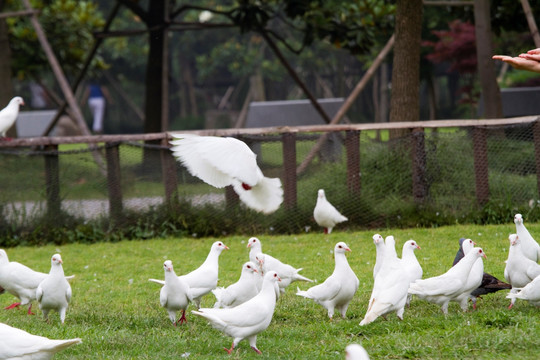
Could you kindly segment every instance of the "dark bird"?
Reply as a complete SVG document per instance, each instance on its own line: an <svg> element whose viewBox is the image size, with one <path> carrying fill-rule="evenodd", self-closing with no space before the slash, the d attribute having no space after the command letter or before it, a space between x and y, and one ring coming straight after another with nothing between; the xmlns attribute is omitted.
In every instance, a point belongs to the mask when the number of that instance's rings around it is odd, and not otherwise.
<svg viewBox="0 0 540 360"><path fill-rule="evenodd" d="M482 297L480 296L506 289L510 290L512 287L511 285L500 280L488 273L484 272L480 286L471 293L470 297L473 304L473 308L476 309L476 299ZM457 252L452 267L463 258L464 254L462 244L467 239L463 238L459 238L459 244L460 246Z"/></svg>

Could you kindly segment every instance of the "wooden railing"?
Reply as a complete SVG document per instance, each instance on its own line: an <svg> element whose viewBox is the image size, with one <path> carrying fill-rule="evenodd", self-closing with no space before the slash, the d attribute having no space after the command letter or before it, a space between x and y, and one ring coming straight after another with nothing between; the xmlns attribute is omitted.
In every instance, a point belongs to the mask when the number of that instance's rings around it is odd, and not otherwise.
<svg viewBox="0 0 540 360"><path fill-rule="evenodd" d="M246 128L183 131L177 133L219 136L277 135L281 138L283 153L283 168L284 208L293 209L297 203L297 181L298 169L296 165L296 146L297 134L312 133L346 132L345 142L347 161L347 185L351 194L359 194L361 189L359 174L360 170L360 132L366 130L411 129L413 134L411 147L413 183L412 193L416 201L421 202L426 195L424 180L425 162L424 137L424 129L431 128L466 127L472 128L477 203L483 204L489 200L489 190L487 156L487 141L486 130L491 127L499 127L507 125L533 124L533 129L538 188L540 189L540 129L539 115L513 118L482 120L447 120L408 122L356 124L300 126L292 127ZM118 217L122 212L122 194L120 174L120 161L118 148L121 143L148 141L161 144L161 160L166 202L175 199L178 186L176 175L176 162L168 148L173 132L126 135L106 135L63 137L42 137L14 139L10 141L0 141L0 148L38 148L44 150L46 179L47 207L48 211L58 211L60 207L60 196L58 146L62 144L87 144L91 147L99 143L105 143L105 154L107 179L111 217ZM230 192L225 198L235 200Z"/></svg>

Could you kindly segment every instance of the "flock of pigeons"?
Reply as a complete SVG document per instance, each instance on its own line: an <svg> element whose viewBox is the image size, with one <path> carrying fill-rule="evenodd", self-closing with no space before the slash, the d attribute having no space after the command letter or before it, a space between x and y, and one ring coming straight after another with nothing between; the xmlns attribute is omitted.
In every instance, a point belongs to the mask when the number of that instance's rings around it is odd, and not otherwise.
<svg viewBox="0 0 540 360"><path fill-rule="evenodd" d="M470 239L460 239L460 246L452 267L442 275L423 279L423 270L414 253L420 247L413 239L404 243L400 259L396 253L394 237L376 234L372 237L376 248L376 259L373 271L374 284L365 315L359 325L364 326L393 312L401 319L413 296L440 305L443 313L447 315L449 302L457 302L464 311L468 309L469 299L476 309L476 298L482 295L509 288L510 309L517 299L527 300L535 306L540 306L540 247L524 226L522 215L515 214L516 233L509 236L510 246L504 274L506 283L484 272L483 261L487 254ZM191 312L205 319L214 327L233 339L231 347L225 349L230 354L245 338L256 353L261 353L256 344L257 336L267 328L271 322L279 297L291 283L298 281L314 282L298 273L303 269L291 266L262 251L261 241L256 236L248 240L249 260L243 264L240 276L237 282L227 287L217 287L219 254L228 248L222 241L215 241L207 257L200 267L185 275L177 276L170 260L163 262L164 280L148 279L161 285L159 301L174 326L186 322L186 311L190 302L198 309ZM283 201L283 192L279 178L266 178L257 165L256 156L245 143L234 138L178 134L171 143L173 155L194 175L211 185L220 188L231 185L247 207L266 214L276 211ZM37 301L45 319L51 310L57 311L63 324L71 295L71 288L62 268L62 260L59 254L52 255L50 274L39 273L17 262L10 262L5 251L0 249L0 293L8 292L21 300L5 309L27 305L31 315L32 301ZM334 271L325 281L306 290L297 289L296 295L309 299L325 308L331 320L336 310L345 318L348 307L359 287L359 281L347 260L346 253L352 250L343 242L338 242L333 249L335 264ZM0 359L25 358L49 359L58 351L82 341L81 339L51 340L0 323ZM326 200L324 189L320 189L313 215L317 223L328 235L336 225L348 219ZM5 136L5 132L15 121L22 99L16 96L0 114L0 135ZM369 359L366 351L357 343L346 347L347 359ZM200 308L201 298L211 292L217 299L213 308Z"/></svg>
<svg viewBox="0 0 540 360"><path fill-rule="evenodd" d="M487 254L470 239L462 239L453 266L441 275L423 279L422 268L414 253L420 246L413 240L405 241L400 258L396 253L394 237L375 234L373 240L376 250L376 257L373 269L373 286L365 315L359 325L363 326L394 312L402 320L405 308L414 296L440 306L443 313L447 314L450 301L458 303L463 311L467 311L469 300L476 309L476 297L508 288L511 309L517 299L526 300L536 306L540 306L540 247L527 230L520 214L515 214L516 233L509 236L510 247L504 273L507 284L484 272L483 259ZM314 282L299 273L302 269L293 267L262 251L261 239L253 237L248 240L249 258L242 266L238 281L226 287L218 287L219 256L228 247L221 241L214 242L204 262L196 269L184 275L177 276L170 260L163 262L164 280L148 279L161 285L159 300L174 327L187 322L186 311L191 302L196 308L191 313L206 319L211 326L232 338L232 344L226 351L231 354L242 340L247 340L254 351L261 353L257 346L257 338L271 323L278 300L288 286L297 281ZM70 277L65 277L60 254L52 255L50 274L39 273L17 262L9 261L6 252L0 249L0 292L6 291L19 298L20 302L13 304L5 309L28 305L28 313L31 313L32 301L37 301L45 319L50 310L57 310L63 323L71 296ZM347 260L346 253L352 251L345 242L337 242L333 250L335 263L333 272L321 283L304 290L297 288L296 295L312 300L326 309L328 316L331 320L336 310L345 319L347 310L359 287L359 280ZM53 340L30 334L0 323L0 359L22 358L41 355L35 358L49 359L58 351L74 344L80 343L82 339ZM364 349L357 343L346 347L347 359L370 359ZM216 300L213 308L200 308L201 298L211 292Z"/></svg>

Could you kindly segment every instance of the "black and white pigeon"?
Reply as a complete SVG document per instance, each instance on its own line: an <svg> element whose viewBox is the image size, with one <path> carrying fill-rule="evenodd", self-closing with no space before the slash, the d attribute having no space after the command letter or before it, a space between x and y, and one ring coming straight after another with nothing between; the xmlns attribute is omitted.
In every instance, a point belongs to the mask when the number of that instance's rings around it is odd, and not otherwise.
<svg viewBox="0 0 540 360"><path fill-rule="evenodd" d="M359 281L356 275L348 263L345 253L351 251L345 242L338 242L334 248L335 267L333 273L322 283L312 287L305 291L298 290L296 294L313 300L327 309L329 318L332 319L335 308L339 311L342 317L346 319L346 311L359 286Z"/></svg>
<svg viewBox="0 0 540 360"><path fill-rule="evenodd" d="M540 246L532 236L525 226L523 222L523 218L521 214L516 214L514 218L514 222L516 226L516 233L520 240L521 244L521 249L524 255L528 258L536 262L540 261Z"/></svg>
<svg viewBox="0 0 540 360"><path fill-rule="evenodd" d="M237 306L256 296L259 293L262 277L258 271L256 264L250 261L243 264L241 274L239 280L225 288L226 287L218 287L212 291L216 298L215 308L229 308Z"/></svg>
<svg viewBox="0 0 540 360"><path fill-rule="evenodd" d="M256 163L256 155L243 141L230 137L201 136L190 134L173 134L171 152L188 170L192 175L217 188L221 188L232 185L242 202L251 209L267 214L275 212L283 202L283 189L279 178L266 178Z"/></svg>
<svg viewBox="0 0 540 360"><path fill-rule="evenodd" d="M167 260L163 263L165 283L160 292L160 305L166 309L170 319L174 326L188 321L185 316L185 312L192 299L191 291L186 281L176 275L171 260ZM181 316L177 321L176 316L178 311L183 311Z"/></svg>
<svg viewBox="0 0 540 360"><path fill-rule="evenodd" d="M20 329L12 327L6 324L0 323L0 359L27 360L51 360L56 353L71 346L82 342L81 338L76 338L64 340L54 340L44 337L32 334Z"/></svg>
<svg viewBox="0 0 540 360"><path fill-rule="evenodd" d="M294 268L293 266L284 263L268 254L263 253L261 241L257 237L253 237L248 240L247 246L250 250L249 257L251 262L258 264L259 268L263 274L269 271L276 271L281 280L278 284L283 293L285 288L295 281L305 281L312 282L314 281L299 274L302 268Z"/></svg>
<svg viewBox="0 0 540 360"><path fill-rule="evenodd" d="M515 294L519 289L523 288L540 274L540 265L524 255L521 249L521 240L517 234L512 234L509 236L510 246L504 272L505 279L511 284L512 288L509 294ZM515 302L515 298L512 298L511 302L508 308L511 309Z"/></svg>
<svg viewBox="0 0 540 360"><path fill-rule="evenodd" d="M256 296L245 302L235 307L226 309L216 308L202 308L197 311L193 310L193 314L206 318L214 328L233 338L233 341L230 349L224 348L230 354L237 347L238 343L244 339L248 340L253 350L260 354L262 353L256 346L257 335L266 329L269 325L272 319L278 297L278 293L274 284L280 281L278 274L274 271L270 271L265 274L261 291Z"/></svg>
<svg viewBox="0 0 540 360"><path fill-rule="evenodd" d="M330 234L332 230L336 225L340 223L348 220L348 218L344 216L326 199L325 192L323 189L318 189L318 195L316 205L314 209L313 215L315 220L318 225L324 228L324 234Z"/></svg>
<svg viewBox="0 0 540 360"><path fill-rule="evenodd" d="M222 251L230 249L221 241L217 241L213 243L205 261L198 268L187 274L178 276L187 283L190 289L193 303L199 309L202 297L210 292L217 287L219 268L219 257ZM166 283L162 280L154 279L149 279L149 281L163 285Z"/></svg>
<svg viewBox="0 0 540 360"><path fill-rule="evenodd" d="M6 136L7 131L12 127L18 117L20 105L25 105L23 100L20 96L16 96L10 100L7 106L0 111L0 138L7 139Z"/></svg>
<svg viewBox="0 0 540 360"><path fill-rule="evenodd" d="M72 290L69 283L64 276L63 263L60 254L54 254L51 259L51 269L48 276L38 285L36 292L36 296L39 306L43 313L44 319L48 321L48 314L52 309L58 312L60 317L61 323L64 324L67 309L72 296Z"/></svg>
<svg viewBox="0 0 540 360"><path fill-rule="evenodd" d="M473 309L477 309L477 299L484 295L496 292L502 290L508 290L513 287L509 284L500 280L492 275L484 271L481 282L478 288L472 291L469 296L471 300L473 305ZM473 248L475 244L471 239L459 238L459 249L457 252L452 266L454 266L457 262L463 258L464 254L463 248L463 244L465 240L470 241Z"/></svg>
<svg viewBox="0 0 540 360"><path fill-rule="evenodd" d="M417 295L421 299L440 305L445 316L448 312L448 306L450 301L461 302L462 297L465 292L469 291L467 281L472 268L478 258L486 256L482 248L475 247L458 262L455 266L451 267L448 271L441 275L425 279L419 279L409 285L409 294Z"/></svg>

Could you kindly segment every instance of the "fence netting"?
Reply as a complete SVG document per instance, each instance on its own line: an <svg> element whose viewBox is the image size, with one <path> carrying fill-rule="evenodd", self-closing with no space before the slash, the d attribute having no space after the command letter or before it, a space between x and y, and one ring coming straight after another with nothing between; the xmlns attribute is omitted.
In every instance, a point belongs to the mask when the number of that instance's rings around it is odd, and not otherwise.
<svg viewBox="0 0 540 360"><path fill-rule="evenodd" d="M0 239L11 244L25 241L25 236L44 237L57 227L55 235L89 239L93 236L104 236L124 229L120 237L146 237L183 234L201 236L240 233L323 231L314 221L313 214L318 189L324 189L328 200L350 220L336 226L334 231L399 226L433 226L458 223L510 222L516 212L524 213L529 219L538 218L538 179L532 123L521 125L487 127L480 129L485 139L484 149L478 142L477 129L471 127L430 129L389 140L387 131L358 131L358 161L350 161L352 147L347 148L348 136L346 132L329 132L323 145L313 158L302 170L298 170L323 133L295 133L295 159L284 157L283 134L257 135L244 135L239 138L248 143L257 155L258 163L265 176L284 179L287 162L296 181L279 210L269 215L260 214L244 207L229 189L217 189L190 175L182 165L175 161L176 190L172 198L167 196L164 177L171 176L162 166L164 155L171 156L166 146L137 142L123 142L111 144L67 144L52 148L16 148L0 147ZM107 163L110 159L108 151L113 146L118 152L118 175L111 180Z"/></svg>

